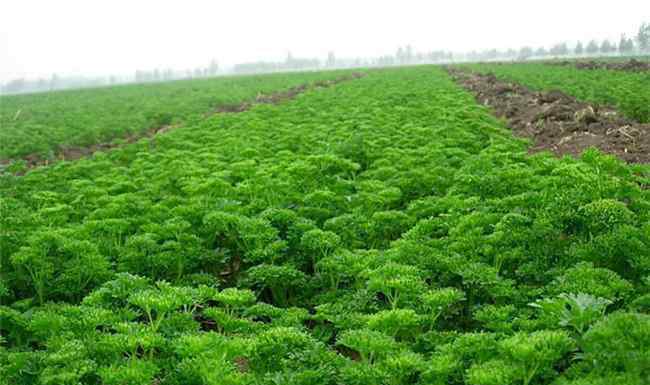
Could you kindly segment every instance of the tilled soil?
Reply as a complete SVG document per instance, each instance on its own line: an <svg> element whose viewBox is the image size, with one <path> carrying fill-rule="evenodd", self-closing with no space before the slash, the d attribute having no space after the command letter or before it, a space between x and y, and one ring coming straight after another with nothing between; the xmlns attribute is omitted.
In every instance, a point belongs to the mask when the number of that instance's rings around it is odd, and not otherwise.
<svg viewBox="0 0 650 385"><path fill-rule="evenodd" d="M589 147L595 147L606 153L613 154L630 163L650 163L650 124L642 124L624 117L611 107L594 105L580 101L558 90L536 92L516 83L499 80L492 74L480 74L449 68L449 73L464 88L474 94L478 102L491 108L498 117L505 118L515 134L534 139L534 145L530 151L550 150L558 155L572 154L577 156Z"/></svg>
<svg viewBox="0 0 650 385"><path fill-rule="evenodd" d="M637 72L650 71L650 61L640 61L635 59L631 59L623 62L608 62L592 60L588 61L566 61L551 63L548 64L561 65L575 65L576 68L581 69L603 69L624 71Z"/></svg>
<svg viewBox="0 0 650 385"><path fill-rule="evenodd" d="M166 125L158 127L154 127L144 132L129 134L121 138L122 141L116 142L99 143L87 146L63 147L59 149L54 159L49 159L39 154L32 154L22 157L26 164L27 168L31 168L48 165L61 160L76 160L91 155L96 152L108 150L136 142L143 138L150 138L177 128L182 126L179 124L173 125ZM221 106L212 111L205 114L206 117L216 114L227 113L237 113L244 112L260 104L276 104L293 99L299 94L311 89L329 87L345 81L356 79L365 76L363 73L356 72L331 80L322 80L309 84L305 84L289 88L287 90L266 94L259 93L253 101L244 101L238 104ZM0 171L2 171L2 166L9 164L14 160L11 159L0 160Z"/></svg>

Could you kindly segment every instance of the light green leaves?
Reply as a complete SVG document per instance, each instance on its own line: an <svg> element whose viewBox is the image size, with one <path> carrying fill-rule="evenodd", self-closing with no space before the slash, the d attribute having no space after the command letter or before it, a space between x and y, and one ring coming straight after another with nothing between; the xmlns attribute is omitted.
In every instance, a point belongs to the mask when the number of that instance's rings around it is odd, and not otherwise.
<svg viewBox="0 0 650 385"><path fill-rule="evenodd" d="M592 202L579 208L579 214L582 220L583 226L590 232L594 234L613 229L615 226L632 223L634 215L626 206L624 203L610 199L604 199Z"/></svg>
<svg viewBox="0 0 650 385"><path fill-rule="evenodd" d="M474 365L468 370L466 378L468 384L473 385L503 385L512 384L516 377L516 368L507 362L500 360L493 360L479 365Z"/></svg>
<svg viewBox="0 0 650 385"><path fill-rule="evenodd" d="M504 340L499 343L500 349L507 358L509 363L513 366L516 377L522 380L524 385L528 385L540 373L550 369L555 362L560 359L573 349L574 345L573 341L566 333L558 331L549 331L545 330L529 334L519 333Z"/></svg>
<svg viewBox="0 0 650 385"><path fill-rule="evenodd" d="M170 312L178 309L184 306L189 306L193 304L194 300L192 291L188 288L183 288L173 287L164 282L160 282L157 289L147 289L134 293L128 297L128 302L133 305L140 307L145 313L148 319L150 326L155 333L157 331L166 314Z"/></svg>
<svg viewBox="0 0 650 385"><path fill-rule="evenodd" d="M295 291L306 283L306 278L305 274L291 266L287 265L275 265L261 264L251 268L247 271L248 279L253 286L263 290L268 289L274 302L281 306L285 306L292 301Z"/></svg>
<svg viewBox="0 0 650 385"><path fill-rule="evenodd" d="M584 335L580 346L584 352L583 357L585 361L593 364L595 370L600 373L607 372L623 372L646 375L650 367L650 316L645 314L617 312L610 315L594 325Z"/></svg>
<svg viewBox="0 0 650 385"><path fill-rule="evenodd" d="M367 324L369 329L377 330L394 338L413 338L420 330L420 325L421 317L414 310L408 309L393 309L391 310L384 310L369 316Z"/></svg>
<svg viewBox="0 0 650 385"><path fill-rule="evenodd" d="M446 312L450 310L454 305L464 300L465 296L463 292L455 288L444 288L440 289L436 289L425 292L421 296L422 305L429 314L431 325L435 325L438 318Z"/></svg>
<svg viewBox="0 0 650 385"><path fill-rule="evenodd" d="M122 362L115 363L107 367L103 367L98 370L98 373L105 385L149 385L153 382L154 377L160 370L155 364L149 361L134 359L130 359Z"/></svg>
<svg viewBox="0 0 650 385"><path fill-rule="evenodd" d="M341 345L353 350L359 354L362 361L372 363L376 360L386 356L398 346L394 339L380 332L366 329L359 329L355 330L347 330L338 337L337 341L337 345Z"/></svg>
<svg viewBox="0 0 650 385"><path fill-rule="evenodd" d="M467 381L473 385L504 385L513 384L519 381L525 385L531 384L534 379L541 374L550 370L555 362L561 359L573 348L574 344L572 340L566 333L558 331L545 331L530 333L518 333L499 342L500 358L473 365L467 372Z"/></svg>
<svg viewBox="0 0 650 385"><path fill-rule="evenodd" d="M606 299L594 297L588 294L580 293L578 294L560 294L557 298L538 301L530 305L541 310L545 318L556 321L559 326L570 328L580 336L588 329L588 327L603 317L607 306L613 303Z"/></svg>
<svg viewBox="0 0 650 385"><path fill-rule="evenodd" d="M390 262L382 266L368 272L367 288L372 291L381 293L385 296L388 303L393 309L397 308L403 304L412 302L425 290L426 286L424 282L420 277L420 271L415 267L410 265L406 265Z"/></svg>

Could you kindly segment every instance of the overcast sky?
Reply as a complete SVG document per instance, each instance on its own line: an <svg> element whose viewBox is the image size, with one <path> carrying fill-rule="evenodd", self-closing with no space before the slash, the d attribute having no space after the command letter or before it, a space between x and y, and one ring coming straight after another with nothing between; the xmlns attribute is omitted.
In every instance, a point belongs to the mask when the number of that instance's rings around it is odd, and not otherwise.
<svg viewBox="0 0 650 385"><path fill-rule="evenodd" d="M398 46L409 44L422 51L438 49L461 51L524 46L548 46L557 42L608 38L618 40L620 33L634 34L642 21L650 21L650 0L623 0L611 1L589 0L426 1L404 0L393 1L323 0L250 0L214 1L182 0L176 1L154 0L1 0L0 5L0 82L11 78L47 76L54 72L64 75L77 74L100 75L133 73L137 69L171 68L182 69L206 66L213 57L223 66L246 61L283 59L289 50L297 57L325 57L330 49L337 57L372 56L394 53Z"/></svg>

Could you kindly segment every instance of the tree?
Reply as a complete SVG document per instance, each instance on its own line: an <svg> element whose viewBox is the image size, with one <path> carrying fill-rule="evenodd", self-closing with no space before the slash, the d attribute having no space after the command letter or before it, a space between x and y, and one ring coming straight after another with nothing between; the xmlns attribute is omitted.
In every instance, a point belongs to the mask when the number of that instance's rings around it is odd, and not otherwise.
<svg viewBox="0 0 650 385"><path fill-rule="evenodd" d="M578 41L574 49L575 56L576 55L582 55L584 52L584 47L582 43L583 42Z"/></svg>
<svg viewBox="0 0 650 385"><path fill-rule="evenodd" d="M533 54L533 50L531 47L525 46L527 47L522 47L519 52L519 56L518 59L521 60L526 60L532 56Z"/></svg>
<svg viewBox="0 0 650 385"><path fill-rule="evenodd" d="M50 89L54 89L58 87L60 84L60 77L55 73L54 72L51 76L50 83Z"/></svg>
<svg viewBox="0 0 650 385"><path fill-rule="evenodd" d="M414 55L414 51L412 46L408 44L405 50L405 59L407 63L411 63L413 61Z"/></svg>
<svg viewBox="0 0 650 385"><path fill-rule="evenodd" d="M550 52L553 56L562 56L566 55L570 52L566 43L555 44L551 49Z"/></svg>
<svg viewBox="0 0 650 385"><path fill-rule="evenodd" d="M289 68L293 68L293 67L295 63L294 57L290 51L288 51L287 54L287 56L285 60L285 65Z"/></svg>
<svg viewBox="0 0 650 385"><path fill-rule="evenodd" d="M606 54L615 51L616 47L614 46L606 39L601 43L600 50L601 53Z"/></svg>
<svg viewBox="0 0 650 385"><path fill-rule="evenodd" d="M208 72L210 76L213 76L217 74L219 69L219 67L217 62L214 58L213 61L212 59L208 68Z"/></svg>
<svg viewBox="0 0 650 385"><path fill-rule="evenodd" d="M163 75L164 80L169 80L173 79L174 75L174 71L171 69L166 69L163 74Z"/></svg>
<svg viewBox="0 0 650 385"><path fill-rule="evenodd" d="M625 34L623 34L619 42L618 49L619 53L624 54L632 52L634 49L634 42L631 38L627 38Z"/></svg>
<svg viewBox="0 0 650 385"><path fill-rule="evenodd" d="M331 52L328 52L327 62L326 63L327 67L334 67L336 64L336 60L335 55L333 51L329 51Z"/></svg>
<svg viewBox="0 0 650 385"><path fill-rule="evenodd" d="M498 50L494 49L490 49L492 50L489 50L482 52L481 56L482 56L484 60L490 60L497 59L499 55L499 54Z"/></svg>
<svg viewBox="0 0 650 385"><path fill-rule="evenodd" d="M26 83L25 79L21 78L20 79L16 79L9 82L2 87L2 91L5 92L9 93L13 93L22 91L25 87Z"/></svg>
<svg viewBox="0 0 650 385"><path fill-rule="evenodd" d="M592 55L598 53L599 49L599 45L598 44L595 40L591 40L587 46L586 49L586 53Z"/></svg>
<svg viewBox="0 0 650 385"><path fill-rule="evenodd" d="M404 51L402 47L399 47L396 53L396 57L397 61L399 64L403 64L405 61L405 55Z"/></svg>
<svg viewBox="0 0 650 385"><path fill-rule="evenodd" d="M640 50L644 52L650 51L650 23L643 23L640 27L636 39L637 43Z"/></svg>

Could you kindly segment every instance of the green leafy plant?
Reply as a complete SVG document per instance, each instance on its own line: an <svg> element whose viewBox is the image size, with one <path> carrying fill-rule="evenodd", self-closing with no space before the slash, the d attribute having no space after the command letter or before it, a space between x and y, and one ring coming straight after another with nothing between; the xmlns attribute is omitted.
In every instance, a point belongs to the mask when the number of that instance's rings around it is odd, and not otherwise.
<svg viewBox="0 0 650 385"><path fill-rule="evenodd" d="M272 301L280 306L285 306L293 302L297 290L305 285L306 281L305 274L291 266L287 265L268 265L262 264L253 267L247 271L248 279L254 287L258 287L263 290L268 290Z"/></svg>
<svg viewBox="0 0 650 385"><path fill-rule="evenodd" d="M468 372L468 381L472 384L480 385L505 384L511 384L520 381L525 385L529 384L541 374L550 370L554 364L573 348L573 341L565 333L545 330L530 334L519 333L499 342L499 347L504 360L492 360L472 366Z"/></svg>
<svg viewBox="0 0 650 385"><path fill-rule="evenodd" d="M529 154L530 143L517 138L436 65L363 70L364 77L352 80L349 70L143 85L107 93L97 90L46 97L0 97L0 126L20 99L21 116L0 133L0 142L16 155L31 148L54 156L59 145L90 143L107 137L119 137L125 130L140 133L149 117L184 125L145 139L120 141L119 146L81 159L28 170L17 176L0 170L0 383L15 385L52 384L227 384L357 385L470 384L526 385L647 384L647 320L650 280L650 202L647 165L628 164L595 150L560 159L549 153ZM264 90L277 91L278 100L262 95L242 112L197 116L215 106L236 105ZM530 76L554 78L554 66L531 64ZM306 85L316 79L334 79L346 75L351 81ZM77 100L79 95L91 98L108 95L100 104ZM644 97L637 83L619 85ZM105 119L95 106L102 105L115 116ZM31 114L57 110L51 119ZM485 64L506 73L512 66Z"/></svg>
<svg viewBox="0 0 650 385"><path fill-rule="evenodd" d="M363 362L372 363L388 355L395 350L398 346L394 339L380 332L366 329L359 329L355 330L348 330L341 334L337 339L337 344L351 349L359 354L360 358Z"/></svg>
<svg viewBox="0 0 650 385"><path fill-rule="evenodd" d="M594 323L603 317L607 306L613 303L607 299L594 297L588 294L580 293L578 294L560 294L557 298L542 300L530 305L541 310L544 318L553 320L551 322L563 327L570 328L580 336Z"/></svg>
<svg viewBox="0 0 650 385"><path fill-rule="evenodd" d="M650 316L644 314L617 312L608 316L591 327L583 337L581 344L583 352L582 358L593 366L594 370L598 373L626 373L646 376L650 367L648 344L650 333Z"/></svg>
<svg viewBox="0 0 650 385"><path fill-rule="evenodd" d="M389 263L385 265L368 272L368 277L367 286L369 290L381 293L386 297L388 303L393 309L398 308L401 303L407 303L414 300L419 294L423 292L426 286L424 282L420 277L420 271L414 266Z"/></svg>
<svg viewBox="0 0 650 385"><path fill-rule="evenodd" d="M429 321L432 326L434 326L439 318L444 314L450 311L454 306L465 299L464 293L462 291L455 288L443 288L441 289L431 290L421 295L421 299L422 303L429 315Z"/></svg>

